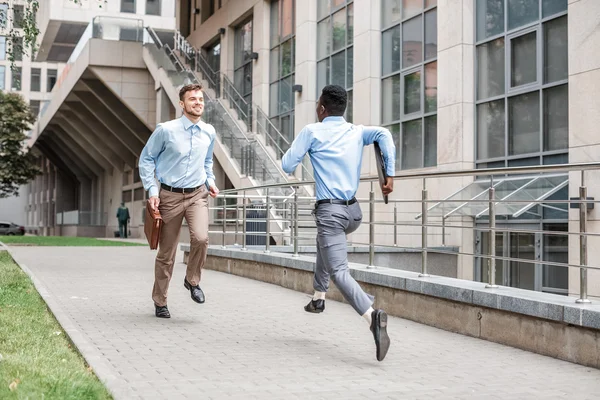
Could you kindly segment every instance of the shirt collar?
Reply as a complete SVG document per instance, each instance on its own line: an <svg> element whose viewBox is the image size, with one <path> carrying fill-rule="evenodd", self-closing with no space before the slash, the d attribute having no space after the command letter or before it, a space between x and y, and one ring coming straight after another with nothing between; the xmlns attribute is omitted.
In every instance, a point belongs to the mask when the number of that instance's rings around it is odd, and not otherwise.
<svg viewBox="0 0 600 400"><path fill-rule="evenodd" d="M186 131L190 129L190 127L195 126L196 126L200 129L201 129L200 126L201 121L200 121L196 124L192 123L185 115L182 115L181 118L180 118Z"/></svg>
<svg viewBox="0 0 600 400"><path fill-rule="evenodd" d="M328 116L322 121L323 123L330 122L346 122L343 116Z"/></svg>

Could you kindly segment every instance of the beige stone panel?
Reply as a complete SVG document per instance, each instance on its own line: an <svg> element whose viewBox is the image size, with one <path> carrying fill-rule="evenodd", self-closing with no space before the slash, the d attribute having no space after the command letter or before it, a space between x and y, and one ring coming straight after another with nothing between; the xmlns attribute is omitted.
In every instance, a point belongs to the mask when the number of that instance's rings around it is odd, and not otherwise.
<svg viewBox="0 0 600 400"><path fill-rule="evenodd" d="M600 144L594 145L573 148L569 148L569 163L575 163L599 162L600 158ZM593 197L598 201L600 198L600 170L587 170L584 174L585 184L588 192L587 197ZM579 197L579 188L581 184L581 172L569 172L569 197ZM593 221L600 221L600 205L596 204L593 210L588 211L588 220ZM570 209L569 214L569 219L574 220L578 220L580 212L576 209Z"/></svg>
<svg viewBox="0 0 600 400"><path fill-rule="evenodd" d="M119 67L123 65L124 55L123 50L115 51L115 43L126 43L124 42L115 42L98 39L91 39L86 47L90 47L91 48L89 59L91 65L97 65ZM141 59L141 52L138 50L137 56ZM129 57L133 57L133 55L129 55Z"/></svg>
<svg viewBox="0 0 600 400"><path fill-rule="evenodd" d="M296 69L302 64L306 62L316 62L316 58L317 28L317 24L313 21L308 21L297 27L296 38Z"/></svg>
<svg viewBox="0 0 600 400"><path fill-rule="evenodd" d="M440 52L463 43L463 0L438 0L438 52Z"/></svg>
<svg viewBox="0 0 600 400"><path fill-rule="evenodd" d="M598 127L600 127L600 90L600 68L593 71L569 76L569 147L575 147L600 143L600 136L598 133ZM577 159L571 159L572 163ZM600 43L600 39L595 43ZM597 52L599 57L600 57L600 52ZM594 161L598 161L597 157Z"/></svg>
<svg viewBox="0 0 600 400"><path fill-rule="evenodd" d="M375 1L367 0L354 0L353 5L354 3L354 35L355 39L360 36L366 33L371 29L372 18L372 14L380 15L380 6L374 5Z"/></svg>
<svg viewBox="0 0 600 400"><path fill-rule="evenodd" d="M122 76L122 81L129 83L140 83L147 84L151 81L151 77L147 70L129 69L123 69Z"/></svg>
<svg viewBox="0 0 600 400"><path fill-rule="evenodd" d="M471 44L471 45L475 43L475 24L474 13L476 0L462 0L462 27L463 31L462 36L462 43L465 44ZM440 34L439 25L438 27L438 37ZM438 10L438 22L440 14Z"/></svg>
<svg viewBox="0 0 600 400"><path fill-rule="evenodd" d="M120 41L122 48L122 64L124 67L146 69L146 65L142 57L142 43Z"/></svg>
<svg viewBox="0 0 600 400"><path fill-rule="evenodd" d="M458 45L438 53L438 108L458 103L463 101L463 66L461 60L463 55L464 47L471 47Z"/></svg>
<svg viewBox="0 0 600 400"><path fill-rule="evenodd" d="M371 85L379 83L375 80L369 78L356 82L353 91L354 99L360 99L354 102L353 113L353 123L356 124L370 125L369 121L371 121L371 107L369 106L371 102L377 100L371 98Z"/></svg>
<svg viewBox="0 0 600 400"><path fill-rule="evenodd" d="M463 109L465 108L463 103L458 103L438 109L437 153L438 165L459 162L463 160Z"/></svg>
<svg viewBox="0 0 600 400"><path fill-rule="evenodd" d="M106 82L107 81L104 82L107 87L118 96L121 97L122 93L122 84L119 82L112 82L110 81Z"/></svg>
<svg viewBox="0 0 600 400"><path fill-rule="evenodd" d="M353 65L354 67L353 74L354 85L355 89L359 82L369 78L371 75L371 59L372 57L370 44L372 32L368 32L357 36L355 34L354 51L354 56Z"/></svg>
<svg viewBox="0 0 600 400"><path fill-rule="evenodd" d="M97 66L93 66L89 68L101 79L106 82L122 82L124 69L120 68L107 67Z"/></svg>
<svg viewBox="0 0 600 400"><path fill-rule="evenodd" d="M121 95L123 98L148 99L147 92L147 88L145 84L133 83L129 83L125 81L121 84Z"/></svg>
<svg viewBox="0 0 600 400"><path fill-rule="evenodd" d="M148 100L146 99L127 98L123 98L125 103L129 106L131 110L132 110L139 115L140 113L149 111L148 110Z"/></svg>
<svg viewBox="0 0 600 400"><path fill-rule="evenodd" d="M475 65L474 67L475 59L474 57L475 53L475 47L467 45L463 45L462 64L462 101L464 102L473 103L475 100L475 95L474 91L475 87ZM438 71L439 74L439 68Z"/></svg>
<svg viewBox="0 0 600 400"><path fill-rule="evenodd" d="M475 151L475 107L473 103L463 103L462 112L462 142L463 146L462 153L462 161L467 163L469 169L474 169ZM438 128L440 125L438 119Z"/></svg>
<svg viewBox="0 0 600 400"><path fill-rule="evenodd" d="M568 41L569 63L569 74L573 75L600 68L600 53L598 50L598 43L600 43L600 1L594 0L582 0L576 3L571 3L568 9Z"/></svg>
<svg viewBox="0 0 600 400"><path fill-rule="evenodd" d="M300 1L296 1L296 10L295 8L296 16L296 23L299 28L303 23L309 21L315 22L317 17L317 0L302 0Z"/></svg>

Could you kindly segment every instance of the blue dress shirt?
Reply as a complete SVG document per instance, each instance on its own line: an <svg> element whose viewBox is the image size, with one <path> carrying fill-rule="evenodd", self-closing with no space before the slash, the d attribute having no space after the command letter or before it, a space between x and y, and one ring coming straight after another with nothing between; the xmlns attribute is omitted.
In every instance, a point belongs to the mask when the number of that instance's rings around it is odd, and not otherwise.
<svg viewBox="0 0 600 400"><path fill-rule="evenodd" d="M155 180L155 175L159 182L177 188L191 188L200 186L206 183L210 186L214 186L213 161L213 151L216 132L212 125L200 121L194 125L187 117L183 116L181 118L158 124L142 151L139 162L139 172L144 188L149 191L149 197L158 196L159 189Z"/></svg>
<svg viewBox="0 0 600 400"><path fill-rule="evenodd" d="M282 159L282 167L285 172L292 173L308 152L314 170L317 200L330 199L350 200L355 196L359 183L363 152L363 147L377 142L382 150L387 176L395 176L395 147L391 134L387 129L379 127L356 125L346 122L343 117L326 117L322 123L309 124L300 132Z"/></svg>

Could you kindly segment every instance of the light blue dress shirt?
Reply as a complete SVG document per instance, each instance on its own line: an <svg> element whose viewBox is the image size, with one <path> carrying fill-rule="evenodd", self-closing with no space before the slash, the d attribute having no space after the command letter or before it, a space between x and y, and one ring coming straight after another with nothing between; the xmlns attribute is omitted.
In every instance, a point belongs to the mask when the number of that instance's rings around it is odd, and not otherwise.
<svg viewBox="0 0 600 400"><path fill-rule="evenodd" d="M359 183L363 152L363 147L377 142L382 150L387 176L395 176L395 147L391 134L387 129L379 127L356 125L346 122L343 117L326 117L322 123L309 124L300 132L282 159L282 167L285 172L292 173L308 152L314 170L317 200L328 199L350 200L355 196Z"/></svg>
<svg viewBox="0 0 600 400"><path fill-rule="evenodd" d="M158 124L142 151L139 162L139 172L144 188L149 191L149 197L158 196L159 190L155 178L155 174L158 182L177 188L194 188L206 183L210 186L214 186L213 161L213 152L216 133L212 125L200 121L194 125L187 117L183 116L181 118Z"/></svg>

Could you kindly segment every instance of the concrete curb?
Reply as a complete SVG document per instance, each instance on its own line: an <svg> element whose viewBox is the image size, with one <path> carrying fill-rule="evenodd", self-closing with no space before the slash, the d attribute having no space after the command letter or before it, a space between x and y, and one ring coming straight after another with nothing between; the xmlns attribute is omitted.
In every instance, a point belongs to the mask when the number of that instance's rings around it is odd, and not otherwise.
<svg viewBox="0 0 600 400"><path fill-rule="evenodd" d="M134 397L134 395L126 381L107 364L106 359L83 335L65 312L61 308L59 304L45 286L38 280L27 266L19 261L17 256L11 251L9 247L0 242L0 251L4 250L8 252L17 264L29 277L32 281L36 289L54 316L84 359L92 369L94 373L105 386L113 397L115 399L128 399Z"/></svg>

